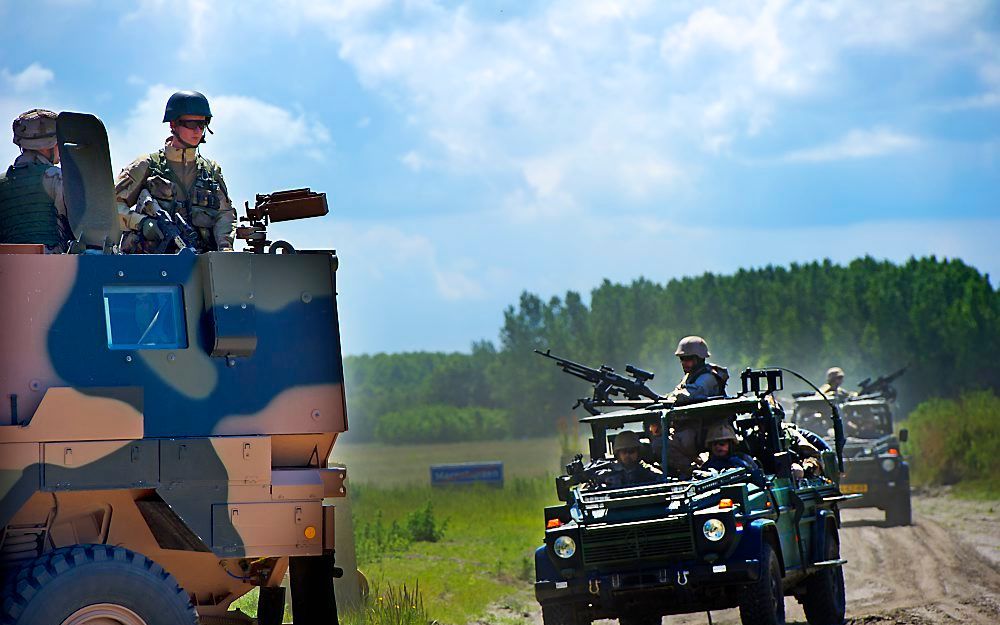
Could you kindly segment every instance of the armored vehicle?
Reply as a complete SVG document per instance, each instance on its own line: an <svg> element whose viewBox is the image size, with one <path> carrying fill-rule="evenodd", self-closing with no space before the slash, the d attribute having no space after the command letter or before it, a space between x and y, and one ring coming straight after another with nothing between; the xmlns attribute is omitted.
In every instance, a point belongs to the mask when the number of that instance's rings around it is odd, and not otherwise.
<svg viewBox="0 0 1000 625"><path fill-rule="evenodd" d="M631 381L603 366L587 378L595 383L595 396L581 401L591 414L580 420L591 427L590 461L579 458L556 483L561 505L545 508L545 543L535 551L535 591L546 625L581 625L598 619L617 618L624 625L659 624L663 615L707 611L738 607L744 625L784 624L784 596L793 596L803 604L809 623L817 625L844 622L845 594L840 549L838 504L850 495L841 495L836 482L838 453L825 447L820 456L824 475L793 477L794 456L782 424L782 410L772 396L782 385L781 370L745 370L741 376L743 391L740 395L681 405L648 397L646 382L653 375L630 366ZM661 422L661 467L668 466L670 426L681 422L728 423L741 434L743 450L760 464L713 471L694 471L690 480L664 475L646 483L620 484L610 450L624 431L638 431L652 447L653 440L641 428L652 419ZM564 366L564 370L579 375L582 370Z"/></svg>
<svg viewBox="0 0 1000 625"><path fill-rule="evenodd" d="M107 138L102 122L90 115L62 113L57 123L70 222L79 237L69 254L43 254L40 246L0 245L0 416L0 622L4 625L204 625L245 622L226 608L253 588L259 588L258 623L280 624L285 602L282 581L289 570L294 623L337 623L334 576L356 580L350 519L337 510L346 493L346 469L327 464L330 450L347 425L336 296L337 257L332 250L297 250L282 244L283 254L231 252L124 255L117 253L121 233L115 213ZM302 190L259 197L242 234L264 252L266 222L326 213L326 196Z"/></svg>
<svg viewBox="0 0 1000 625"><path fill-rule="evenodd" d="M884 511L887 526L910 525L912 518L911 512L909 466L902 453L900 443L907 441L908 433L905 428L895 435L893 416L896 392L891 383L904 372L905 368L872 381L867 379L860 383L858 394L831 398L838 405L843 421L846 438L844 453L844 473L841 479L841 491L845 493L858 493L861 497L845 503L843 507L875 507ZM802 428L816 432L828 440L832 440L833 432L829 426L830 407L827 398L811 393L796 393L793 420Z"/></svg>

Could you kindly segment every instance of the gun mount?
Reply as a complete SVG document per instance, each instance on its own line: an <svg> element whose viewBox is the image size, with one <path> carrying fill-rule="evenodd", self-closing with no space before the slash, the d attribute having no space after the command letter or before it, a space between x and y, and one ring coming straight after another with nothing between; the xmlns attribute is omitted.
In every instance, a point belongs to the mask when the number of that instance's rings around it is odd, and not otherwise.
<svg viewBox="0 0 1000 625"><path fill-rule="evenodd" d="M891 401L895 400L897 396L897 392L892 383L906 372L908 365L888 375L880 376L873 381L870 376L858 384L859 388L858 397L879 396Z"/></svg>
<svg viewBox="0 0 1000 625"><path fill-rule="evenodd" d="M644 399L658 401L665 398L648 387L646 383L653 378L655 374L630 365L625 366L629 377L616 373L612 367L602 364L597 370L575 362L552 355L549 349L543 352L536 349L535 353L555 361L562 371L589 382L595 386L592 397L579 399L573 409L581 405L591 414L597 415L596 406L612 406L616 404L612 397L620 395L633 402Z"/></svg>
<svg viewBox="0 0 1000 625"><path fill-rule="evenodd" d="M308 188L304 188L257 195L252 209L245 201L246 216L239 219L247 224L238 226L236 238L246 241L252 253L265 253L265 247L269 253L275 253L279 250L292 253L295 249L288 243L284 241L273 242L267 238L267 226L272 223L324 216L329 212L326 194L312 191Z"/></svg>

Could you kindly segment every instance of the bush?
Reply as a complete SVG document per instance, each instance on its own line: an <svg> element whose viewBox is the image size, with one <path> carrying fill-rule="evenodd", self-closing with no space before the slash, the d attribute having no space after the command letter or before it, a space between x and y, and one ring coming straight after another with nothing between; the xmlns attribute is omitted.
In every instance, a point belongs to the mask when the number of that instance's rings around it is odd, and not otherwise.
<svg viewBox="0 0 1000 625"><path fill-rule="evenodd" d="M437 542L443 537L445 529L447 525L447 520L439 522L435 517L432 503L429 500L426 504L417 510L409 513L406 518L405 527L410 539L415 542Z"/></svg>
<svg viewBox="0 0 1000 625"><path fill-rule="evenodd" d="M358 561L363 563L380 562L384 556L404 551L409 547L412 541L408 532L395 521L388 525L384 522L381 511L376 511L373 521L365 523L360 523L355 518L355 548Z"/></svg>
<svg viewBox="0 0 1000 625"><path fill-rule="evenodd" d="M905 425L910 431L909 447L912 455L915 482L926 484L952 484L962 481L980 481L987 478L995 480L1000 473L1000 399L992 390L964 392L958 400L934 399L923 402L910 415Z"/></svg>
<svg viewBox="0 0 1000 625"><path fill-rule="evenodd" d="M459 407L440 405L425 405L412 407L384 414L379 420L375 430L375 437L381 442L392 444L450 442L477 440L494 440L509 437L510 433L509 417L503 410L475 407Z"/></svg>

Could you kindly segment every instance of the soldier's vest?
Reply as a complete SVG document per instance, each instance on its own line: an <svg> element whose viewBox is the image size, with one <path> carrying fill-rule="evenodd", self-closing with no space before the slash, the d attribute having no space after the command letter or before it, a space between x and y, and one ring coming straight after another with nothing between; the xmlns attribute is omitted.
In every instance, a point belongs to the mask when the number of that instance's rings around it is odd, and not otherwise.
<svg viewBox="0 0 1000 625"><path fill-rule="evenodd" d="M43 182L44 175L51 165L40 163L34 163L21 167L8 167L6 174L0 177L0 243L34 243L54 247L64 243L60 239L57 210L53 201L44 189Z"/></svg>
<svg viewBox="0 0 1000 625"><path fill-rule="evenodd" d="M701 376L707 373L711 374L716 380L718 384L719 394L726 395L726 385L729 377L727 369L711 363L705 362L685 376L684 383L689 384L693 383Z"/></svg>
<svg viewBox="0 0 1000 625"><path fill-rule="evenodd" d="M149 154L149 172L147 178L157 177L170 183L170 191L151 184L146 184L152 196L174 216L179 213L188 223L198 231L200 239L207 250L216 250L217 246L213 232L214 225L218 220L221 208L218 194L221 188L221 176L219 166L198 154L195 160L197 171L193 184L187 188L168 163L164 150Z"/></svg>

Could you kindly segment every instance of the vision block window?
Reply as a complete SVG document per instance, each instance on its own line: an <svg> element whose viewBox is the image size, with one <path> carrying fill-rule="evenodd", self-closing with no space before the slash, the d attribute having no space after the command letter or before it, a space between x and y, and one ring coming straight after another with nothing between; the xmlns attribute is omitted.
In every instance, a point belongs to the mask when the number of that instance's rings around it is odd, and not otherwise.
<svg viewBox="0 0 1000 625"><path fill-rule="evenodd" d="M187 347L187 336L183 311L183 294L180 286L108 286L103 289L108 347L114 350L161 349L179 349Z"/></svg>

